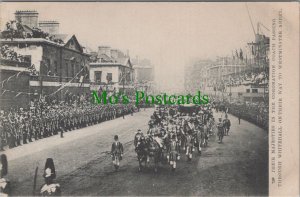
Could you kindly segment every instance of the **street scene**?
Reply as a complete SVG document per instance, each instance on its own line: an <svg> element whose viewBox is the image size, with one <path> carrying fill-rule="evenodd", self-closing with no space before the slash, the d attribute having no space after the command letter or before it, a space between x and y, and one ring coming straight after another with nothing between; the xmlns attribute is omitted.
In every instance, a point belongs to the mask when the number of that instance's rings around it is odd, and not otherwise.
<svg viewBox="0 0 300 197"><path fill-rule="evenodd" d="M260 6L245 3L230 7L224 4L216 5L163 4L139 3L128 4L94 3L81 4L39 3L6 3L2 6L5 13L5 23L1 24L0 44L1 48L0 61L1 104L0 109L0 188L1 196L184 196L264 196L269 194L269 143L269 83L270 21L264 3ZM220 12L217 17L211 11Z"/></svg>

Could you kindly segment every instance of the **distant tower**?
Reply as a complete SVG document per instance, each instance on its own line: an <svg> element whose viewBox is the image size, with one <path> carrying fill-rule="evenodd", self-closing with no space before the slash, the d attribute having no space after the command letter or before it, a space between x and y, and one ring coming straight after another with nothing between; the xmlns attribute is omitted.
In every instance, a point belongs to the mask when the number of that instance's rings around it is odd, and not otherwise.
<svg viewBox="0 0 300 197"><path fill-rule="evenodd" d="M16 11L15 14L15 20L23 25L26 25L31 28L34 27L38 27L38 13L37 11L27 10L26 11L22 10L24 11Z"/></svg>
<svg viewBox="0 0 300 197"><path fill-rule="evenodd" d="M57 21L40 21L39 23L39 27L42 31L47 32L50 34L58 34L59 32L59 24L61 24Z"/></svg>

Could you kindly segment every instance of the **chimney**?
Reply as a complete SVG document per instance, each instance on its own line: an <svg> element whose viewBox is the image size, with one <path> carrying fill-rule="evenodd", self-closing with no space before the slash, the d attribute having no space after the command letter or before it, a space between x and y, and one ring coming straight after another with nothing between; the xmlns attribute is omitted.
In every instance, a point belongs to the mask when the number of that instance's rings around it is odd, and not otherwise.
<svg viewBox="0 0 300 197"><path fill-rule="evenodd" d="M59 24L61 24L57 21L40 21L39 23L39 27L42 31L47 32L50 34L58 34L59 32Z"/></svg>
<svg viewBox="0 0 300 197"><path fill-rule="evenodd" d="M107 46L99 46L98 49L98 56L103 55L101 54L105 54L109 57L111 57L111 47Z"/></svg>
<svg viewBox="0 0 300 197"><path fill-rule="evenodd" d="M117 49L112 49L111 52L111 57L114 58L114 59L119 57L119 53Z"/></svg>
<svg viewBox="0 0 300 197"><path fill-rule="evenodd" d="M15 20L23 25L26 25L31 28L36 27L38 27L38 12L33 10L17 10L15 13Z"/></svg>

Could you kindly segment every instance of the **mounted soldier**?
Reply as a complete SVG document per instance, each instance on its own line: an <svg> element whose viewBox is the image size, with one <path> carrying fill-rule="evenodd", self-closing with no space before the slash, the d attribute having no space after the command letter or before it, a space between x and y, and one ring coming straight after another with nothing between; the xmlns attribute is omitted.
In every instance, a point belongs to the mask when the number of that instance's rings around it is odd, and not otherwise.
<svg viewBox="0 0 300 197"><path fill-rule="evenodd" d="M143 135L143 134L140 129L138 129L136 135L135 133L134 142L134 146L136 147L139 140Z"/></svg>

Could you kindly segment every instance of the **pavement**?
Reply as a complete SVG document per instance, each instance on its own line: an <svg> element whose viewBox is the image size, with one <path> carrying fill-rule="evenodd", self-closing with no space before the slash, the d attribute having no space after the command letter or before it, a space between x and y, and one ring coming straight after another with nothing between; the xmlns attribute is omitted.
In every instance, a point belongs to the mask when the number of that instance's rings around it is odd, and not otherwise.
<svg viewBox="0 0 300 197"><path fill-rule="evenodd" d="M229 136L224 137L223 143L219 144L215 136L210 137L208 147L203 149L201 156L194 153L192 162L187 162L183 153L175 172L171 171L168 165L161 164L156 174L151 166L139 173L138 168L138 162L134 151L133 140L137 127L146 132L148 128L148 122L153 109L140 110L140 112L120 118L95 125L65 133L63 139L58 135L8 150L4 152L8 156L9 166L9 178L12 184L12 195L32 195L34 171L38 166L37 191L43 183L42 175L45 162L47 158L52 157L56 166L57 181L61 186L63 195L73 196L126 195L178 195L182 196L239 195L268 195L268 132L242 119L240 126L236 117L229 115L232 124ZM125 151L120 170L115 173L109 153L114 134L119 135L119 139L123 143ZM215 114L215 119L221 116L220 112Z"/></svg>

